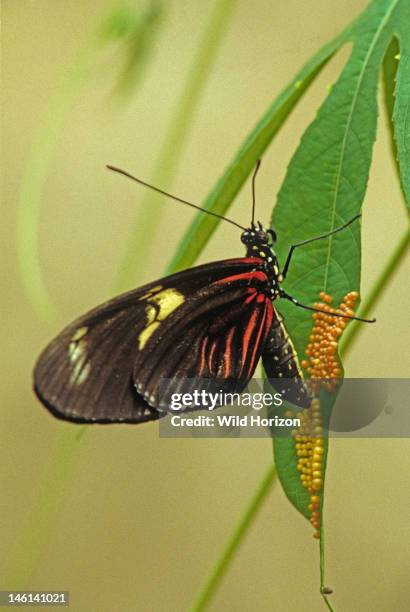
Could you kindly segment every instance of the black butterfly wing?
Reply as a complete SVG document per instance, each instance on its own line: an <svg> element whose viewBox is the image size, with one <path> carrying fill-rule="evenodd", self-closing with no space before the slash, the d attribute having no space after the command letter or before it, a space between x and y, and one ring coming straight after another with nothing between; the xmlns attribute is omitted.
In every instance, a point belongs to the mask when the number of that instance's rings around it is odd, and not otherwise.
<svg viewBox="0 0 410 612"><path fill-rule="evenodd" d="M250 380L258 362L273 319L273 305L266 294L267 280L265 272L252 268L217 280L189 295L180 307L167 314L167 293L154 295L147 305L147 309L152 309L147 318L152 321L140 337L141 346L135 360L133 376L137 390L151 405L163 410L168 409L172 393L210 392L240 392ZM171 294L169 300L175 299Z"/></svg>
<svg viewBox="0 0 410 612"><path fill-rule="evenodd" d="M206 295L200 293L205 288L228 277L253 272L261 261L256 258L240 258L199 266L165 278L125 294L98 307L75 321L61 332L46 348L38 359L34 373L34 386L39 399L58 417L77 422L102 423L126 422L135 423L157 419L160 415L151 402L147 402L135 387L139 380L135 375L137 362L144 368L150 363L149 338L158 338L156 331L175 312L179 311L187 304L198 303L190 298L199 292L201 296L197 302L206 302ZM195 356L197 338L187 335L194 343L186 343L186 349L190 351L192 363ZM223 290L232 290L231 283L226 283ZM192 325L187 327L192 335Z"/></svg>

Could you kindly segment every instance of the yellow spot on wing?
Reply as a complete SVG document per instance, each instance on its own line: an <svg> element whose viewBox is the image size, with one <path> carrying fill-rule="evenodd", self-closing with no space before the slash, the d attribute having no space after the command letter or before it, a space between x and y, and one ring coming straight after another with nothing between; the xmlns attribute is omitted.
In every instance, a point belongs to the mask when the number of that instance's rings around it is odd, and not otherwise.
<svg viewBox="0 0 410 612"><path fill-rule="evenodd" d="M185 300L184 296L179 292L172 288L161 291L152 297L151 302L155 302L159 308L159 312L156 319L163 320L172 312L179 306L182 305Z"/></svg>
<svg viewBox="0 0 410 612"><path fill-rule="evenodd" d="M87 344L84 338L88 331L88 327L84 326L77 329L74 333L68 346L68 355L71 368L70 379L69 381L71 385L78 385L83 383L88 377L90 370L90 364L87 360Z"/></svg>
<svg viewBox="0 0 410 612"><path fill-rule="evenodd" d="M185 300L184 296L174 288L170 288L158 292L147 298L148 303L146 310L146 315L147 319L145 327L139 335L138 338L139 349L142 350L153 333L159 326L161 321L165 320L175 309L182 305Z"/></svg>
<svg viewBox="0 0 410 612"><path fill-rule="evenodd" d="M146 318L147 316L146 326L147 326L154 322L156 318L157 311L155 307L149 304L148 304L146 308Z"/></svg>
<svg viewBox="0 0 410 612"><path fill-rule="evenodd" d="M74 343L75 342L79 340L84 337L88 330L88 327L84 326L79 328L74 332L74 333L71 339Z"/></svg>
<svg viewBox="0 0 410 612"><path fill-rule="evenodd" d="M154 321L146 327L144 329L139 335L138 339L139 345L139 350L143 349L146 343L153 333L159 326L160 325L160 321Z"/></svg>
<svg viewBox="0 0 410 612"><path fill-rule="evenodd" d="M139 301L146 300L150 298L156 293L162 289L162 287L163 286L159 285L152 288L152 289L143 295L139 298L138 299Z"/></svg>
<svg viewBox="0 0 410 612"><path fill-rule="evenodd" d="M89 374L91 366L89 362L85 363L83 361L79 361L75 363L74 367L70 376L70 384L80 385L86 380Z"/></svg>

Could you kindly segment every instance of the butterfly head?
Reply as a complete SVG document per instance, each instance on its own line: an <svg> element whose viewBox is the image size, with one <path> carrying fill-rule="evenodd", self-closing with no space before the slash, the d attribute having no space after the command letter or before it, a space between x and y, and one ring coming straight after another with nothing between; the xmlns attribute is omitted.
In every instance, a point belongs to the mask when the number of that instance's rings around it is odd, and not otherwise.
<svg viewBox="0 0 410 612"><path fill-rule="evenodd" d="M259 221L257 225L253 224L242 233L241 238L242 243L248 247L272 247L275 243L277 238L275 231L271 229L265 230Z"/></svg>

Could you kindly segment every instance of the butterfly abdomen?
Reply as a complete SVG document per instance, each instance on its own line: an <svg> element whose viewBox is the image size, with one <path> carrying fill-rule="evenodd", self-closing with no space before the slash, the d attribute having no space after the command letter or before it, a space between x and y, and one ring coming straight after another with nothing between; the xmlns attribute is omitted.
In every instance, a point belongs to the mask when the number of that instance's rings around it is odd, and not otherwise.
<svg viewBox="0 0 410 612"><path fill-rule="evenodd" d="M278 312L274 309L275 316L266 341L264 347L262 355L263 366L270 383L275 389L284 394L284 399L300 407L307 407L310 403L311 398L310 393L305 383L302 371L299 364L298 356L288 333Z"/></svg>

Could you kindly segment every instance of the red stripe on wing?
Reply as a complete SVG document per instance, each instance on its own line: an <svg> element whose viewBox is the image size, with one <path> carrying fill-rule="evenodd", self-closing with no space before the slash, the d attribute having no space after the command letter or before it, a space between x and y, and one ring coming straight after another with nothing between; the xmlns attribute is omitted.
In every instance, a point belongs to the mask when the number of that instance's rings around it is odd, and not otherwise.
<svg viewBox="0 0 410 612"><path fill-rule="evenodd" d="M203 339L201 345L201 358L200 371L199 375L201 376L205 370L206 364L206 349L209 337L206 335Z"/></svg>
<svg viewBox="0 0 410 612"><path fill-rule="evenodd" d="M214 283L216 285L224 284L239 281L258 281L262 283L267 283L268 279L267 275L261 270L256 270L254 271L237 274L222 278Z"/></svg>
<svg viewBox="0 0 410 612"><path fill-rule="evenodd" d="M232 344L233 336L235 332L235 328L233 326L228 333L226 342L225 351L224 374L225 378L229 377L231 370Z"/></svg>
<svg viewBox="0 0 410 612"><path fill-rule="evenodd" d="M248 354L249 344L250 340L251 340L254 329L259 316L259 309L255 309L252 314L247 326L243 337L242 348L242 365L240 375L242 374L246 360L247 352Z"/></svg>
<svg viewBox="0 0 410 612"><path fill-rule="evenodd" d="M243 257L239 258L234 258L230 260L226 260L227 262L232 263L236 263L252 265L259 265L264 263L263 259L259 257Z"/></svg>
<svg viewBox="0 0 410 612"><path fill-rule="evenodd" d="M255 358L257 353L266 338L268 332L270 328L270 324L267 324L268 312L273 310L270 300L265 299L265 306L262 321L259 328L251 359L250 365L249 367L250 371L253 371L255 365ZM261 338L263 333L263 341Z"/></svg>
<svg viewBox="0 0 410 612"><path fill-rule="evenodd" d="M212 343L209 353L208 358L208 364L209 372L212 373L214 372L213 363L213 357L215 353L217 347L218 341L218 339L215 339ZM216 368L215 371L216 373Z"/></svg>
<svg viewBox="0 0 410 612"><path fill-rule="evenodd" d="M261 319L261 308L256 306L249 320L243 336L242 349L242 363L240 377L244 371L248 358L248 354L251 352L250 360L246 368L249 375L252 375L254 369L257 363L257 357L267 336L272 323L273 313L273 307L268 297L262 294L258 294L256 304L264 303ZM255 336L255 330L259 320L259 326Z"/></svg>
<svg viewBox="0 0 410 612"><path fill-rule="evenodd" d="M249 288L248 290L249 296L246 298L244 303L247 304L248 304L254 300L258 295L257 290L253 288Z"/></svg>

